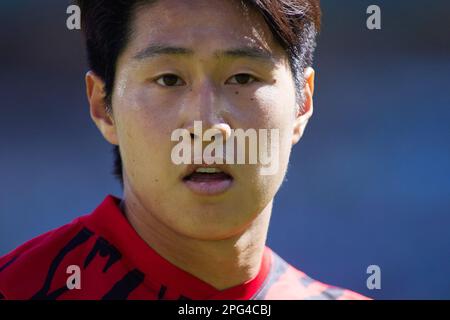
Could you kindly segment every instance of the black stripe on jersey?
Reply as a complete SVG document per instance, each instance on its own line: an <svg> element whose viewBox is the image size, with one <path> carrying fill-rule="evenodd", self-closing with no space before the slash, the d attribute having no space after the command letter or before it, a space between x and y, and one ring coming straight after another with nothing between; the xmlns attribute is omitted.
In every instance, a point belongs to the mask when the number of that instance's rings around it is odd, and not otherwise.
<svg viewBox="0 0 450 320"><path fill-rule="evenodd" d="M300 277L299 281L301 285L305 287L306 288L311 284L315 282L315 280L305 275L301 277Z"/></svg>
<svg viewBox="0 0 450 320"><path fill-rule="evenodd" d="M344 290L340 288L330 287L323 291L321 294L326 296L327 298L331 300L335 300L342 296L344 294Z"/></svg>
<svg viewBox="0 0 450 320"><path fill-rule="evenodd" d="M98 253L102 257L108 257L108 260L103 269L103 273L106 273L109 268L116 262L120 260L122 256L120 252L112 245L108 241L102 237L99 237L95 243L92 249L86 258L84 264L84 270L88 266Z"/></svg>
<svg viewBox="0 0 450 320"><path fill-rule="evenodd" d="M108 292L103 296L102 300L125 300L133 290L135 290L143 281L145 276L142 272L137 269L134 269L126 274L123 278L116 283L114 285L109 292Z"/></svg>
<svg viewBox="0 0 450 320"><path fill-rule="evenodd" d="M19 256L20 255L16 255L2 266L0 268L0 272L1 272L13 263Z"/></svg>
<svg viewBox="0 0 450 320"><path fill-rule="evenodd" d="M305 298L305 300L337 300L343 293L344 292L343 289L331 287L329 288L328 288L318 294L310 296Z"/></svg>
<svg viewBox="0 0 450 320"><path fill-rule="evenodd" d="M165 293L167 289L167 287L163 285L162 284L158 293L158 297L157 300L162 300L164 297Z"/></svg>
<svg viewBox="0 0 450 320"><path fill-rule="evenodd" d="M38 292L31 297L31 300L51 300L55 299L68 290L67 286L62 287L56 290L49 294L48 292L50 288L52 281L58 267L61 263L67 254L73 250L87 241L94 234L86 228L83 228L80 232L65 245L56 256L52 262L47 273L46 278L42 287Z"/></svg>

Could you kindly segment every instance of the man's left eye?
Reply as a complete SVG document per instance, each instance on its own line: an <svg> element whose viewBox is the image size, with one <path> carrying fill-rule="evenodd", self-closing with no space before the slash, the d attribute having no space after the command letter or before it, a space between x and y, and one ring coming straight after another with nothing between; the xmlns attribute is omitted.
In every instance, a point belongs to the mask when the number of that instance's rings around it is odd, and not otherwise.
<svg viewBox="0 0 450 320"><path fill-rule="evenodd" d="M227 84L233 84L244 85L249 84L257 80L256 78L249 74L241 73L243 74L238 74L233 76L227 80Z"/></svg>

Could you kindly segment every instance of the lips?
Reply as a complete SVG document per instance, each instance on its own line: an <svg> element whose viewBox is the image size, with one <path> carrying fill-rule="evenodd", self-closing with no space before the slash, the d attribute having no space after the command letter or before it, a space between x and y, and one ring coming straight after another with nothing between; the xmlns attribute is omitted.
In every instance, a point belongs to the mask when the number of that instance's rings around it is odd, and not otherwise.
<svg viewBox="0 0 450 320"><path fill-rule="evenodd" d="M228 173L224 167L219 165L196 165L188 167L188 168L182 180L185 185L193 192L197 194L204 195L214 195L218 194L223 193L231 187L233 183L233 179L232 175Z"/></svg>

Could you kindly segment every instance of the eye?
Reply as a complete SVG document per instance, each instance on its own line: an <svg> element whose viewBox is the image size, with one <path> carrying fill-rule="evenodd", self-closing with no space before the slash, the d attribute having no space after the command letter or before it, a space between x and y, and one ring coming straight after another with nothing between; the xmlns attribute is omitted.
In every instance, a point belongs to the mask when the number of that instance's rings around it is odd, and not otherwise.
<svg viewBox="0 0 450 320"><path fill-rule="evenodd" d="M184 81L179 77L173 74L165 74L158 78L156 81L159 85L167 87L179 86L184 85Z"/></svg>
<svg viewBox="0 0 450 320"><path fill-rule="evenodd" d="M246 85L258 80L256 78L249 74L242 73L232 76L228 81L227 79L227 83L231 84Z"/></svg>

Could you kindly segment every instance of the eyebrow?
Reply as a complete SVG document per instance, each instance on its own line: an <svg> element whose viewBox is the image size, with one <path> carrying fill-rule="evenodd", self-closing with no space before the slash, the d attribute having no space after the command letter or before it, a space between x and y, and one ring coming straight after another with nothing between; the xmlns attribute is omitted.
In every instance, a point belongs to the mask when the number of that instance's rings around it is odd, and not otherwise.
<svg viewBox="0 0 450 320"><path fill-rule="evenodd" d="M274 63L275 58L270 52L260 48L256 47L249 47L245 46L245 47L234 48L225 50L220 50L215 52L214 55L217 59L238 58L244 58L257 59L269 63ZM151 45L141 51L134 56L134 59L139 60L149 59L154 58L165 55L193 56L195 52L191 49L180 47L169 46L161 45Z"/></svg>
<svg viewBox="0 0 450 320"><path fill-rule="evenodd" d="M134 56L134 59L139 60L154 58L158 56L165 55L192 55L194 54L193 50L187 49L187 48L158 45L151 45L141 51Z"/></svg>

